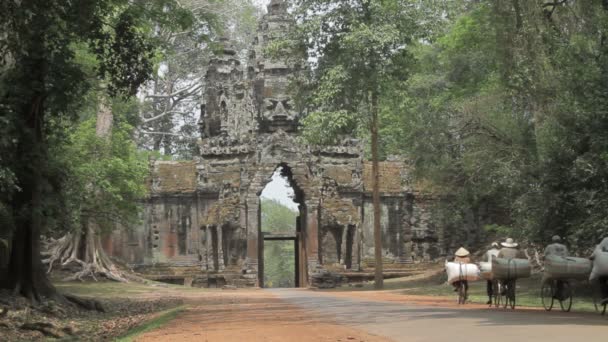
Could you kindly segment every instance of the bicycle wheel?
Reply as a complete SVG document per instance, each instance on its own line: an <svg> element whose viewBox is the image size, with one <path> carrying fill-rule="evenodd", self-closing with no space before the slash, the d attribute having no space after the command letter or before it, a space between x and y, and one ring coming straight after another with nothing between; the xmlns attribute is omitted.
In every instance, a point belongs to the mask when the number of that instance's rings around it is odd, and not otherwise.
<svg viewBox="0 0 608 342"><path fill-rule="evenodd" d="M495 307L499 307L500 305L500 297L501 299L500 293L501 289L500 282L497 280L493 280L493 293L494 305Z"/></svg>
<svg viewBox="0 0 608 342"><path fill-rule="evenodd" d="M513 309L514 309L516 304L516 300L515 293L516 287L515 280L511 281L508 288L509 292L508 291L509 304L512 310Z"/></svg>
<svg viewBox="0 0 608 342"><path fill-rule="evenodd" d="M495 303L494 303L496 308L500 307L503 297L502 293L503 289L503 287L499 280L498 282L497 280L497 290L494 294L495 298Z"/></svg>
<svg viewBox="0 0 608 342"><path fill-rule="evenodd" d="M565 312L569 312L571 310L572 302L572 289L569 282L567 281L563 281L562 284L562 289L561 293L558 294L561 309Z"/></svg>
<svg viewBox="0 0 608 342"><path fill-rule="evenodd" d="M505 281L502 286L502 295L501 293L502 300L503 302L502 301L503 308L507 308L509 304L509 297L510 285L508 281Z"/></svg>
<svg viewBox="0 0 608 342"><path fill-rule="evenodd" d="M553 297L555 292L554 285L553 281L544 281L541 287L541 298L543 306L544 307L546 311L551 311L554 303L554 297Z"/></svg>
<svg viewBox="0 0 608 342"><path fill-rule="evenodd" d="M465 282L460 282L458 289L458 304L465 304L466 298L466 287L464 283Z"/></svg>

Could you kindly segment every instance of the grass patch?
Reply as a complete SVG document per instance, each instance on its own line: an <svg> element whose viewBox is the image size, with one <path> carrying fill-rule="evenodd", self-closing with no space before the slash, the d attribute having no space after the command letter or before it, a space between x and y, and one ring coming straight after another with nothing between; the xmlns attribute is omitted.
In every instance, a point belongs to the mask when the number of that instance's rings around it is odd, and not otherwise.
<svg viewBox="0 0 608 342"><path fill-rule="evenodd" d="M129 342L133 341L138 336L147 332L161 327L168 323L176 318L178 314L179 314L185 310L186 306L179 306L179 307L167 310L160 313L154 318L130 330L121 337L120 337L115 341L122 342Z"/></svg>
<svg viewBox="0 0 608 342"><path fill-rule="evenodd" d="M139 283L124 283L107 281L93 282L81 282L75 281L73 282L55 282L54 284L61 292L79 296L98 297L102 298L131 297L157 290L158 288Z"/></svg>
<svg viewBox="0 0 608 342"><path fill-rule="evenodd" d="M135 283L136 282L123 283L111 281L101 281L97 282L93 281L82 282L76 281L70 282L56 281L54 284L60 292L80 296L104 298L136 298L137 296L147 294L152 292L165 291L170 292L174 291L182 293L185 292L199 292L208 291L208 289L188 287L180 285L175 285L153 282L151 280L149 284ZM153 287L153 284L158 285Z"/></svg>

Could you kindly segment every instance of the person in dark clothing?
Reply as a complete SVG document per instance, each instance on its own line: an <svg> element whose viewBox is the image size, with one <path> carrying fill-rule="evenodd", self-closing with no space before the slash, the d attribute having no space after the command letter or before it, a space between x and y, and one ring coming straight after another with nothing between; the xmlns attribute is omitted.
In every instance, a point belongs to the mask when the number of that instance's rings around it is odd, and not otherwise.
<svg viewBox="0 0 608 342"><path fill-rule="evenodd" d="M596 284L600 289L602 297L602 304L608 302L608 276L599 276L594 278L593 272L592 274L592 281L596 283ZM596 247L593 253L590 257L590 259L595 261L596 256L600 253L608 253L608 237L602 240Z"/></svg>
<svg viewBox="0 0 608 342"><path fill-rule="evenodd" d="M498 249L499 245L496 241L491 244L491 249L486 252L486 254L487 262L491 263L492 261L492 257L493 257L497 256L500 250ZM492 280L487 280L487 286L486 293L487 291L488 300L486 304L491 304L494 293L494 281Z"/></svg>
<svg viewBox="0 0 608 342"><path fill-rule="evenodd" d="M566 246L561 243L561 238L558 234L552 237L552 243L546 247L544 253L544 257L553 256L568 257L569 252ZM564 287L564 282L561 280L556 280L556 293L554 297L555 299L562 300L564 299L563 291ZM542 282L544 282L551 280L543 277Z"/></svg>

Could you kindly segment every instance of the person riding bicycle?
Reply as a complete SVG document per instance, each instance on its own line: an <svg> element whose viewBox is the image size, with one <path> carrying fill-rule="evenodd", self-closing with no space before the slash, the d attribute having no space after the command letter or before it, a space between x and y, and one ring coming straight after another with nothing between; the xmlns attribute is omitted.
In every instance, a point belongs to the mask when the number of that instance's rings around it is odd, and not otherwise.
<svg viewBox="0 0 608 342"><path fill-rule="evenodd" d="M497 256L498 256L499 251L498 246L499 248L499 244L497 242L493 242L491 245L491 249L487 251L485 255L486 255L487 262L491 263L492 261L492 257ZM487 292L488 300L486 304L491 304L492 302L492 298L494 294L493 287L493 281L491 280L487 280Z"/></svg>
<svg viewBox="0 0 608 342"><path fill-rule="evenodd" d="M527 259L523 251L519 250L518 245L512 238L507 238L504 242L500 242L502 247L498 253L497 258L514 259ZM506 281L500 281L503 285L503 290L500 292L505 292L507 284L509 287L514 284L513 280L508 280Z"/></svg>
<svg viewBox="0 0 608 342"><path fill-rule="evenodd" d="M566 246L561 243L561 237L558 235L556 235L551 238L553 243L548 245L545 249L544 253L544 257L551 256L551 255L556 256L567 257L569 256L569 252ZM560 300L562 299L564 285L562 280L556 280L557 289L556 294L553 298ZM542 283L550 280L544 276L543 276Z"/></svg>
<svg viewBox="0 0 608 342"><path fill-rule="evenodd" d="M472 262L469 251L464 248L465 247L460 247L454 254L454 258L453 262L456 263L464 264L468 264ZM468 294L468 282L467 280L463 280L461 281L456 281L452 284L455 288L454 291L458 291L459 286L464 283L465 289L465 290Z"/></svg>
<svg viewBox="0 0 608 342"><path fill-rule="evenodd" d="M608 276L602 276L595 279L599 284L602 296L602 304L608 302ZM589 259L594 260L597 254L604 252L608 252L608 237L606 237L598 244Z"/></svg>
<svg viewBox="0 0 608 342"><path fill-rule="evenodd" d="M527 259L524 253L518 247L520 246L511 238L507 238L504 242L500 242L502 247L499 252L497 256L498 258L515 259Z"/></svg>

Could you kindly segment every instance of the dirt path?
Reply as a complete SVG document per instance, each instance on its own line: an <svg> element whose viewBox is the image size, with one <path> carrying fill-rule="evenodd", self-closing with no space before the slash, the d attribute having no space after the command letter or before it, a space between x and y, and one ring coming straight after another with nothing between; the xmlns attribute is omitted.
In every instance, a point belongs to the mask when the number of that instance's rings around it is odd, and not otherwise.
<svg viewBox="0 0 608 342"><path fill-rule="evenodd" d="M217 291L189 295L186 299L192 306L172 322L162 328L141 336L137 341L235 341L239 342L276 341L298 342L303 341L406 341L410 342L458 340L469 341L491 340L497 342L512 341L604 341L608 328L608 319L595 314L553 312L549 313L535 309L520 309L516 310L490 309L483 305L459 306L446 299L420 296L406 296L389 292L320 292L301 289L257 290Z"/></svg>
<svg viewBox="0 0 608 342"><path fill-rule="evenodd" d="M347 342L351 341L382 342L391 340L381 337L372 335L355 328L337 324L326 318L319 318L317 314L288 303L278 298L272 292L257 290L239 291L230 291L206 293L202 296L191 295L187 298L191 304L190 308L167 325L163 327L140 336L136 341L233 341L237 342L280 341L333 341Z"/></svg>

